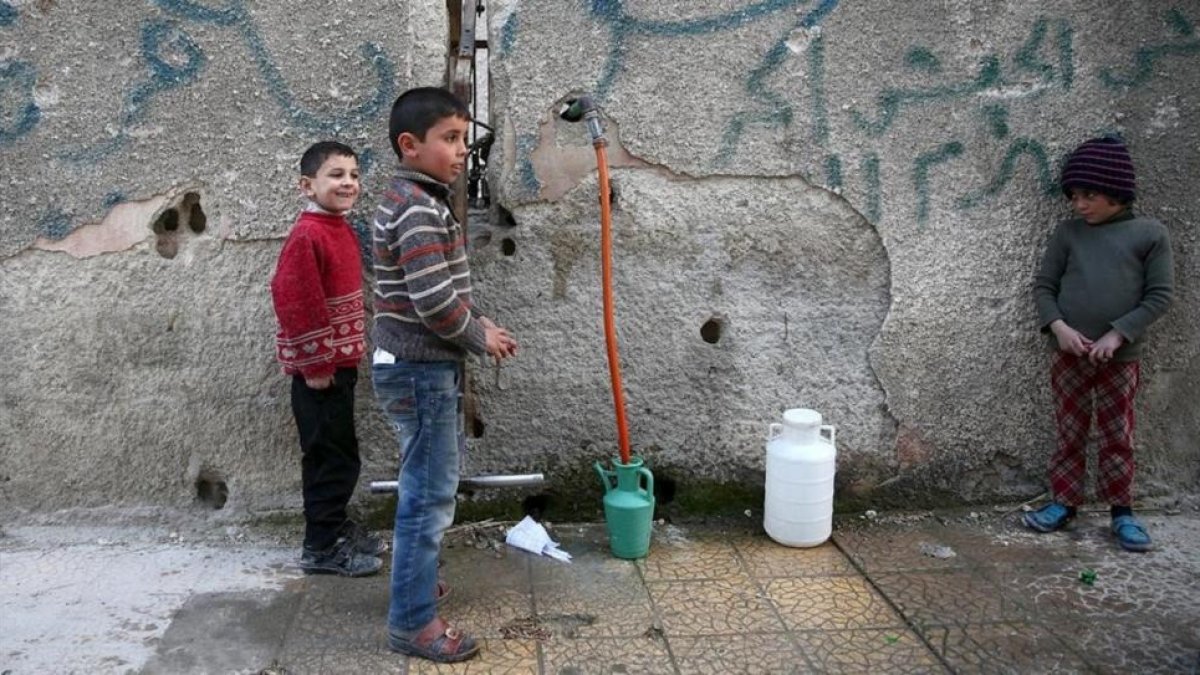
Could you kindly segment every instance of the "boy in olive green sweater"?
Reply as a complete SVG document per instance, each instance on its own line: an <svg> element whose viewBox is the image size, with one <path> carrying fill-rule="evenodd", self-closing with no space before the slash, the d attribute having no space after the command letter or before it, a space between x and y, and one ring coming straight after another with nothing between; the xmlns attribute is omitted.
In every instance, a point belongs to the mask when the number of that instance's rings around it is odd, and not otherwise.
<svg viewBox="0 0 1200 675"><path fill-rule="evenodd" d="M1050 372L1056 406L1057 450L1050 460L1049 471L1053 502L1024 516L1025 525L1042 533L1057 530L1069 523L1085 499L1086 445L1094 409L1099 435L1097 496L1111 505L1112 532L1124 549L1143 552L1151 548L1150 536L1132 513L1134 398L1140 382L1140 359L1145 345L1141 339L1148 326L1164 314L1172 300L1173 270L1168 232L1160 221L1132 213L1136 182L1128 150L1118 138L1088 140L1073 152L1064 167L1060 185L1079 217L1060 223L1051 238L1035 281L1034 294L1042 332L1052 332L1057 349Z"/></svg>

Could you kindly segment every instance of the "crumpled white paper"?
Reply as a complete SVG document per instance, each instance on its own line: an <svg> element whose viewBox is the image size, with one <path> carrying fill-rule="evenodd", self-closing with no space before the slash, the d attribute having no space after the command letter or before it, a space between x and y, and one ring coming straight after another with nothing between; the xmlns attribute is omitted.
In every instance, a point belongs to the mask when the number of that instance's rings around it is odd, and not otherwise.
<svg viewBox="0 0 1200 675"><path fill-rule="evenodd" d="M545 528L530 517L527 516L508 531L506 538L507 545L541 555L545 555L567 563L571 561L571 554L559 548L559 544L551 539Z"/></svg>

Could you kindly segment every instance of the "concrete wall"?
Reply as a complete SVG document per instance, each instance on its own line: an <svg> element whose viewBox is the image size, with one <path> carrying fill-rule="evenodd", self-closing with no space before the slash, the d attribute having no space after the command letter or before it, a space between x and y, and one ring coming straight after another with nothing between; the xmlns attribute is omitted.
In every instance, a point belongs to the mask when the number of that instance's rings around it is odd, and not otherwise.
<svg viewBox="0 0 1200 675"><path fill-rule="evenodd" d="M441 83L448 23L441 0L284 2L159 0L117 2L0 2L0 185L4 185L0 244L0 506L38 510L103 504L189 506L201 491L226 483L229 513L298 501L298 459L285 379L271 359L274 325L267 286L283 238L301 204L297 187L299 153L315 140L336 136L361 150L367 188L380 187L393 164L385 126L391 102L405 87ZM394 462L395 451L383 425L369 417L370 388L363 385L364 435L381 463Z"/></svg>
<svg viewBox="0 0 1200 675"><path fill-rule="evenodd" d="M1197 488L1200 438L1200 286L1195 179L1200 171L1200 11L1194 3L1125 4L945 1L923 3L774 0L759 2L659 2L512 0L492 3L494 109L502 133L497 186L517 225L502 234L515 242L515 253L481 252L481 298L524 338L526 355L479 383L488 432L480 452L497 465L517 447L547 463L581 461L580 445L614 446L600 325L596 189L591 149L582 129L555 120L562 99L585 90L599 97L613 139L618 319L634 443L681 486L712 480L761 481L765 427L787 407L814 407L838 428L841 494L902 501L1031 497L1042 490L1045 462L1054 443L1045 344L1037 333L1030 293L1033 273L1054 222L1068 212L1055 184L1061 158L1084 138L1117 131L1128 140L1140 173L1140 210L1167 222L1173 238L1178 279L1175 308L1152 332L1139 408L1140 494L1164 494ZM723 325L717 344L704 342L700 326L715 316Z"/></svg>
<svg viewBox="0 0 1200 675"><path fill-rule="evenodd" d="M599 492L586 467L616 449L601 328L595 164L582 129L554 120L561 99L581 91L595 92L605 112L614 167L618 322L634 446L683 491L717 482L761 485L763 436L784 407L814 406L838 427L841 494L958 500L1036 495L1053 439L1043 343L1035 331L1029 281L1052 223L1066 211L1053 186L1059 158L1082 138L1108 131L1125 134L1139 167L1142 209L1169 224L1175 248L1179 291L1172 313L1152 331L1139 410L1140 485L1149 495L1197 488L1200 298L1195 180L1200 132L1200 11L1188 3L1106 7L1092 3L704 1L491 1L493 115L499 129L491 181L508 213L473 237L480 303L522 340L523 354L503 367L474 369L471 472L538 469L590 500ZM121 3L0 2L0 345L0 508L37 510L106 504L187 506L218 481L229 489L227 513L295 505L299 469L285 383L272 359L273 320L266 287L282 238L294 215L296 158L316 138L338 136L363 149L368 188L378 188L392 163L385 136L387 105L400 90L441 81L446 27L443 2L289 3L169 0ZM364 379L359 392L368 478L390 474L396 451Z"/></svg>

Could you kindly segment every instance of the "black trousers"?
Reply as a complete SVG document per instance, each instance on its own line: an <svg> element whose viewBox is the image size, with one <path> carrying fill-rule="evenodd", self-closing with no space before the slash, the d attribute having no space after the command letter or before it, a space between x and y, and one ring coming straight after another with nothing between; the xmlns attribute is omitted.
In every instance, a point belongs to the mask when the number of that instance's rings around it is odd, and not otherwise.
<svg viewBox="0 0 1200 675"><path fill-rule="evenodd" d="M308 387L301 375L293 376L291 391L292 407L298 430L302 456L302 482L305 523L304 547L314 550L323 550L336 542L339 530L347 519L346 508L360 477L361 463L354 423L354 407L355 387L358 376L356 369L341 368L336 371L333 384L328 389L316 390Z"/></svg>

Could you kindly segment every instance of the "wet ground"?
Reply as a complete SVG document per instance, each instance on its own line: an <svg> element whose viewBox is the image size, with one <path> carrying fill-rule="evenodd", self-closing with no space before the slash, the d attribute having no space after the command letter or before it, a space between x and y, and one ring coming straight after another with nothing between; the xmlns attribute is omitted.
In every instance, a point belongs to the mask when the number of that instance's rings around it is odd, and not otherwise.
<svg viewBox="0 0 1200 675"><path fill-rule="evenodd" d="M650 556L634 563L609 556L603 526L554 524L550 533L575 557L571 565L504 547L499 523L457 527L445 552L443 573L453 589L442 613L480 638L484 649L477 659L455 666L440 666L390 653L385 646L388 576L359 579L302 576L290 564L296 553L286 537L235 528L191 538L156 528L11 527L0 540L0 673L441 673L804 673L808 672L1107 673L1200 673L1200 512L1144 515L1158 549L1143 555L1121 552L1107 533L1107 513L1085 514L1072 531L1038 536L1019 527L1018 514L1001 509L849 518L840 521L831 542L811 550L778 547L750 522L719 525L657 526Z"/></svg>

